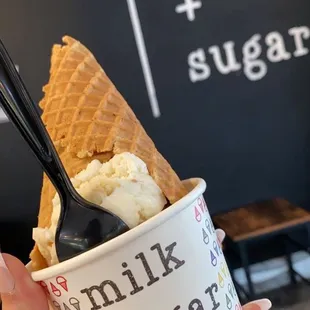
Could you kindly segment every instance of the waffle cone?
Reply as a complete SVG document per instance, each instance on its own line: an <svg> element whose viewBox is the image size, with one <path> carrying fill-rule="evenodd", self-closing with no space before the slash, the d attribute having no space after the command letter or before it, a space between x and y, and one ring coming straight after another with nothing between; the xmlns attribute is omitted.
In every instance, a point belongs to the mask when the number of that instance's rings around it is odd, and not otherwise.
<svg viewBox="0 0 310 310"><path fill-rule="evenodd" d="M87 166L92 160L97 159L105 163L116 154L127 152L133 153L145 162L152 177L171 204L183 197L187 192L177 175L166 160L158 151L131 109L107 76L90 51L79 42L70 37L66 36L62 39L65 45L54 45L51 58L50 80L43 90L45 95L39 104L43 111L42 119L69 176L73 177ZM43 179L38 227L49 227L52 210L52 200L56 192L52 184L45 175ZM44 269L47 265L36 244L30 256L34 270Z"/></svg>

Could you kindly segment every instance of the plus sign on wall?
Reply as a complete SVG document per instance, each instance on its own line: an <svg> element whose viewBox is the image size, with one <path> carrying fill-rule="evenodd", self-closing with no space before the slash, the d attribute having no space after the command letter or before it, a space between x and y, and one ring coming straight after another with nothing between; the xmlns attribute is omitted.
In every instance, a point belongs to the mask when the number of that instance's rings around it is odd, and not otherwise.
<svg viewBox="0 0 310 310"><path fill-rule="evenodd" d="M196 17L195 11L201 8L202 6L202 2L199 0L184 0L184 3L182 3L176 6L175 11L179 14L186 13L187 17L189 21L194 21Z"/></svg>

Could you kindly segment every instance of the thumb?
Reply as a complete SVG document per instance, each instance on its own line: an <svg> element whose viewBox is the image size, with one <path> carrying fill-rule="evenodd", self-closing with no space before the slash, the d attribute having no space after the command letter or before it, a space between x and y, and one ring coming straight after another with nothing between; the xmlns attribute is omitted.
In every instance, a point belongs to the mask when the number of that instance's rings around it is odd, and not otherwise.
<svg viewBox="0 0 310 310"><path fill-rule="evenodd" d="M269 299L261 299L249 303L242 308L244 310L268 310L270 309L272 305ZM6 310L5 308L4 310Z"/></svg>
<svg viewBox="0 0 310 310"><path fill-rule="evenodd" d="M2 302L2 310L14 310L18 309L25 310L49 310L47 299L43 290L38 284L34 282L22 262L10 255L6 254L0 255L0 290Z"/></svg>

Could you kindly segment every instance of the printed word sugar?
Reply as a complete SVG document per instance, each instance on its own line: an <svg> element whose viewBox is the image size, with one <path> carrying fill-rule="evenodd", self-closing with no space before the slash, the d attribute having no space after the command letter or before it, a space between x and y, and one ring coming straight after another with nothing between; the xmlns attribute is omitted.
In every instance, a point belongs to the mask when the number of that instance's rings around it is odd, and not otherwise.
<svg viewBox="0 0 310 310"><path fill-rule="evenodd" d="M263 39L261 34L255 34L242 45L242 61L239 61L240 56L236 50L234 41L228 41L223 44L223 52L220 46L215 45L208 48L209 56L203 48L199 48L191 52L188 56L188 64L189 68L188 72L190 81L194 83L208 79L211 75L211 68L208 63L212 59L216 68L220 74L225 75L242 70L244 74L250 81L257 81L263 78L268 73L268 63L262 58L266 58L271 63L277 63L289 60L294 56L295 58L304 56L308 54L309 50L305 45L305 40L310 39L310 30L308 26L292 27L288 31L289 39L293 41L295 50L291 52L287 50L284 38L279 32L275 31L268 33ZM263 50L266 50L266 57L263 57Z"/></svg>

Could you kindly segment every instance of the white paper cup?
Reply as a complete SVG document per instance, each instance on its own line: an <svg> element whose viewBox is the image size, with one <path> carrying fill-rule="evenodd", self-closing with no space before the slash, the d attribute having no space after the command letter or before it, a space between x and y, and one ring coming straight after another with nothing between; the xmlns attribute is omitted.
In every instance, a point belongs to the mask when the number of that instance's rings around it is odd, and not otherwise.
<svg viewBox="0 0 310 310"><path fill-rule="evenodd" d="M205 202L202 196L206 188L206 183L201 179L192 179L185 181L186 186L192 186L189 194L156 216L117 238L76 257L64 262L46 269L32 273L32 278L43 286L55 310L96 310L100 309L117 310L189 310L242 310L233 284Z"/></svg>

